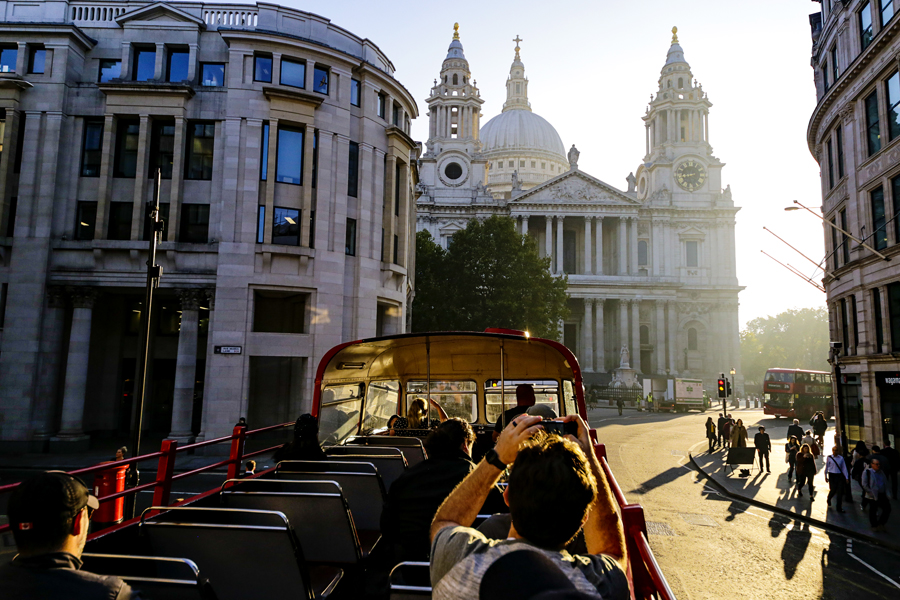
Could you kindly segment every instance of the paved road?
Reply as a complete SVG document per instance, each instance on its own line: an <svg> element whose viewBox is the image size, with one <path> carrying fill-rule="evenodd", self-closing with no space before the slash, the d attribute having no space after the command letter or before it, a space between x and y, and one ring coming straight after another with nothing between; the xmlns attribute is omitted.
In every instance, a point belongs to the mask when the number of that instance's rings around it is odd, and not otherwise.
<svg viewBox="0 0 900 600"><path fill-rule="evenodd" d="M590 424L597 429L600 441L606 443L610 464L629 502L640 502L645 508L652 548L679 600L715 598L805 599L900 598L899 555L816 528L783 516L724 497L704 485L704 481L690 467L686 452L704 450L703 425L709 413L680 415L627 412L620 418L615 410L601 409L590 412ZM771 427L761 411L734 411L747 425L762 422ZM900 518L900 503L895 503L894 518ZM775 427L787 427L784 419Z"/></svg>

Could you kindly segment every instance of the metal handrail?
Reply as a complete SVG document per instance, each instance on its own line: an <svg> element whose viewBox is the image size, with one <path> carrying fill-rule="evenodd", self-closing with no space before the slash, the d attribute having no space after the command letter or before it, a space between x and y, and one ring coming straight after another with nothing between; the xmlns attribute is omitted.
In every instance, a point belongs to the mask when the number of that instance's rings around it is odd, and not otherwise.
<svg viewBox="0 0 900 600"><path fill-rule="evenodd" d="M647 570L654 587L661 600L676 600L675 596L668 584L653 554L646 536L641 532L635 539L635 543Z"/></svg>

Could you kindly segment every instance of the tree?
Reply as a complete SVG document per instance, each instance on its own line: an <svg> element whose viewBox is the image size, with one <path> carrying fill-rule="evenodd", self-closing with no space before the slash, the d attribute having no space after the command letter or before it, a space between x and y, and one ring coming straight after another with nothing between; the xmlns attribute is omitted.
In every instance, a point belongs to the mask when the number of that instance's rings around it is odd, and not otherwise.
<svg viewBox="0 0 900 600"><path fill-rule="evenodd" d="M826 308L806 308L789 310L778 315L755 319L749 322L741 333L741 353L746 389L756 388L758 393L762 394L762 383L767 369L777 367L830 371L827 360L829 344L828 315Z"/></svg>
<svg viewBox="0 0 900 600"><path fill-rule="evenodd" d="M538 337L559 338L559 322L568 315L567 277L553 277L549 271L550 259L539 257L536 242L530 236L517 233L514 219L495 216L483 221L471 220L466 228L454 235L446 252L436 244L427 232L417 233L416 294L413 302L412 329L417 332L450 330L481 331L488 327L501 327L526 330Z"/></svg>

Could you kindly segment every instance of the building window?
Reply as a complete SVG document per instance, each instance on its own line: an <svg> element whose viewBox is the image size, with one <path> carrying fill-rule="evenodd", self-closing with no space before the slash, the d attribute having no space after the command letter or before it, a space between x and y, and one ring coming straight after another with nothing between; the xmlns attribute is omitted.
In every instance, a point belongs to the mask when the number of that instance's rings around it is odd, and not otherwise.
<svg viewBox="0 0 900 600"><path fill-rule="evenodd" d="M311 187L315 189L317 186L318 162L319 131L315 129L313 137L313 146L311 183Z"/></svg>
<svg viewBox="0 0 900 600"><path fill-rule="evenodd" d="M114 79L119 79L121 76L121 60L110 60L104 59L99 61L99 82L103 83L112 81Z"/></svg>
<svg viewBox="0 0 900 600"><path fill-rule="evenodd" d="M310 296L305 293L297 293L262 290L254 290L253 332L299 334L306 333L306 307Z"/></svg>
<svg viewBox="0 0 900 600"><path fill-rule="evenodd" d="M400 206L401 200L400 196L401 190L401 163L398 161L395 166L394 183L394 216L400 216Z"/></svg>
<svg viewBox="0 0 900 600"><path fill-rule="evenodd" d="M167 79L168 82L182 82L188 80L189 55L189 51L173 50L168 52Z"/></svg>
<svg viewBox="0 0 900 600"><path fill-rule="evenodd" d="M892 352L900 351L900 283L895 282L887 285L887 293L889 324L891 335L891 348Z"/></svg>
<svg viewBox="0 0 900 600"><path fill-rule="evenodd" d="M314 80L313 91L323 94L328 95L329 91L329 70L327 66L315 65L314 70Z"/></svg>
<svg viewBox="0 0 900 600"><path fill-rule="evenodd" d="M264 181L267 180L269 134L270 126L268 122L265 122L262 128L261 151L261 159L260 157L261 164L260 179Z"/></svg>
<svg viewBox="0 0 900 600"><path fill-rule="evenodd" d="M382 120L385 116L386 98L385 94L378 94L377 99L377 114Z"/></svg>
<svg viewBox="0 0 900 600"><path fill-rule="evenodd" d="M881 0L881 25L883 29L890 21L893 18L894 14L893 0Z"/></svg>
<svg viewBox="0 0 900 600"><path fill-rule="evenodd" d="M306 68L306 63L287 59L282 59L281 63L280 84L300 88L305 88Z"/></svg>
<svg viewBox="0 0 900 600"><path fill-rule="evenodd" d="M14 73L16 70L18 51L17 47L13 46L14 47L0 47L0 72L7 73L7 72Z"/></svg>
<svg viewBox="0 0 900 600"><path fill-rule="evenodd" d="M361 84L359 80L351 78L350 101L351 105L359 107L361 104Z"/></svg>
<svg viewBox="0 0 900 600"><path fill-rule="evenodd" d="M849 355L849 333L848 308L846 298L840 299L838 304L840 313L841 325L841 335L844 355Z"/></svg>
<svg viewBox="0 0 900 600"><path fill-rule="evenodd" d="M832 219L831 222L832 227L830 227L831 232L832 248L831 258L832 260L833 268L836 269L840 266L839 260L840 244L838 240L838 231L836 228L836 219Z"/></svg>
<svg viewBox="0 0 900 600"><path fill-rule="evenodd" d="M843 263L844 264L850 263L849 244L847 235L842 233L841 236L841 243ZM841 228L845 231L849 231L848 226L846 209L841 209L840 214Z"/></svg>
<svg viewBox="0 0 900 600"><path fill-rule="evenodd" d="M688 328L688 351L694 351L698 350L697 331L695 328Z"/></svg>
<svg viewBox="0 0 900 600"><path fill-rule="evenodd" d="M524 168L525 166L525 162L524 160L520 160L519 162L519 166L520 168Z"/></svg>
<svg viewBox="0 0 900 600"><path fill-rule="evenodd" d="M272 244L283 245L300 246L300 210L287 208L274 207L273 214Z"/></svg>
<svg viewBox="0 0 900 600"><path fill-rule="evenodd" d="M310 210L309 225L309 240L308 247L314 250L315 246L315 235L316 227L315 229L316 210Z"/></svg>
<svg viewBox="0 0 900 600"><path fill-rule="evenodd" d="M358 191L359 154L359 144L354 142L349 142L349 149L348 174L348 188L347 195L353 197L357 197Z"/></svg>
<svg viewBox="0 0 900 600"><path fill-rule="evenodd" d="M399 264L399 237L395 234L393 237L393 264Z"/></svg>
<svg viewBox="0 0 900 600"><path fill-rule="evenodd" d="M858 354L859 344L859 338L858 315L856 298L855 294L850 296L850 301L849 305L850 311L849 319L851 323L853 332L853 342L854 354Z"/></svg>
<svg viewBox="0 0 900 600"><path fill-rule="evenodd" d="M842 133L842 127L839 125L836 131L837 160L838 174L838 178L839 180L843 178L845 174L844 167L844 155Z"/></svg>
<svg viewBox="0 0 900 600"><path fill-rule="evenodd" d="M136 48L134 52L133 73L133 77L134 81L148 81L153 79L155 74L156 53L155 49L144 49Z"/></svg>
<svg viewBox="0 0 900 600"><path fill-rule="evenodd" d="M207 87L220 87L224 86L225 63L201 63L201 85Z"/></svg>
<svg viewBox="0 0 900 600"><path fill-rule="evenodd" d="M884 343L881 294L879 289L875 287L872 291L874 326L875 329L876 343L873 353L878 354L882 353Z"/></svg>
<svg viewBox="0 0 900 600"><path fill-rule="evenodd" d="M888 80L886 84L886 92L888 108L888 116L889 140L894 140L900 133L900 110L898 110L898 104L900 104L900 72L895 72Z"/></svg>
<svg viewBox="0 0 900 600"><path fill-rule="evenodd" d="M44 74L45 72L47 52L46 49L37 47L30 50L28 72L31 74Z"/></svg>
<svg viewBox="0 0 900 600"><path fill-rule="evenodd" d="M7 301L8 293L8 283L2 283L0 286L0 330L2 330L4 326Z"/></svg>
<svg viewBox="0 0 900 600"><path fill-rule="evenodd" d="M356 219L349 218L346 220L345 243L345 254L351 256L356 256L357 223Z"/></svg>
<svg viewBox="0 0 900 600"><path fill-rule="evenodd" d="M827 91L830 87L828 65L826 61L822 65L821 71L823 79L823 91ZM685 130L682 126L682 132Z"/></svg>
<svg viewBox="0 0 900 600"><path fill-rule="evenodd" d="M193 180L211 180L213 167L215 132L215 124L206 122L196 123L190 123L187 148L186 173L186 179Z"/></svg>
<svg viewBox="0 0 900 600"><path fill-rule="evenodd" d="M150 161L148 176L152 179L156 179L159 170L162 179L171 179L174 159L175 123L168 121L154 121L153 124L151 138Z"/></svg>
<svg viewBox="0 0 900 600"><path fill-rule="evenodd" d="M132 202L110 202L109 207L109 218L107 239L112 240L130 240L131 236L131 225L133 206Z"/></svg>
<svg viewBox="0 0 900 600"><path fill-rule="evenodd" d="M395 102L392 107L392 122L394 126L399 126L400 120L401 109L399 104ZM455 123L452 127L455 133L456 126ZM452 109L455 114L456 109Z"/></svg>
<svg viewBox="0 0 900 600"><path fill-rule="evenodd" d="M272 79L272 57L264 55L254 55L254 81L271 83Z"/></svg>
<svg viewBox="0 0 900 600"><path fill-rule="evenodd" d="M5 236L10 238L14 237L16 214L17 210L17 197L11 197L8 207L7 225L6 226Z"/></svg>
<svg viewBox="0 0 900 600"><path fill-rule="evenodd" d="M859 12L859 17L861 37L861 49L865 50L871 42L873 38L873 27L870 3L867 2Z"/></svg>
<svg viewBox="0 0 900 600"><path fill-rule="evenodd" d="M260 244L264 243L265 239L264 237L266 224L265 215L266 209L265 205L259 205L258 208L257 231L257 243Z"/></svg>
<svg viewBox="0 0 900 600"><path fill-rule="evenodd" d="M573 274L577 273L576 246L576 235L574 231L566 230L563 233L563 252L562 269L565 274Z"/></svg>
<svg viewBox="0 0 900 600"><path fill-rule="evenodd" d="M834 172L833 157L832 142L829 138L826 143L827 155L828 183L829 190L834 187Z"/></svg>
<svg viewBox="0 0 900 600"><path fill-rule="evenodd" d="M877 93L873 92L864 100L865 106L867 133L867 143L868 153L870 156L881 149L880 130L880 123L879 119Z"/></svg>
<svg viewBox="0 0 900 600"><path fill-rule="evenodd" d="M116 135L117 133L115 164L114 173L115 177L128 178L134 178L136 174L137 152L138 151L140 127L139 121L135 120L122 119L118 121Z"/></svg>
<svg viewBox="0 0 900 600"><path fill-rule="evenodd" d="M277 182L302 185L303 149L303 141L304 133L303 129L279 126L278 131L277 149L276 178Z"/></svg>
<svg viewBox="0 0 900 600"><path fill-rule="evenodd" d="M102 155L102 146L104 123L102 120L85 120L82 153L81 177L98 177L100 174Z"/></svg>
<svg viewBox="0 0 900 600"><path fill-rule="evenodd" d="M699 242L695 241L685 241L686 259L686 267L699 267Z"/></svg>
<svg viewBox="0 0 900 600"><path fill-rule="evenodd" d="M2 157L3 147L3 140L5 139L6 119L6 109L1 107L0 108L0 157Z"/></svg>
<svg viewBox="0 0 900 600"><path fill-rule="evenodd" d="M840 74L837 49L837 43L830 49L830 63L832 75L832 83L835 83L838 79Z"/></svg>
<svg viewBox="0 0 900 600"><path fill-rule="evenodd" d="M892 220L893 221L895 240L900 243L900 175L891 179L891 195L894 208L894 212Z"/></svg>
<svg viewBox="0 0 900 600"><path fill-rule="evenodd" d="M881 250L887 247L887 239L886 224L883 187L879 187L870 193L872 212L873 218L874 246L877 250Z"/></svg>
<svg viewBox="0 0 900 600"><path fill-rule="evenodd" d="M648 265L648 241L642 240L638 242L638 266L644 266Z"/></svg>
<svg viewBox="0 0 900 600"><path fill-rule="evenodd" d="M170 204L168 202L162 203L159 204L159 219L162 223L162 227L160 239L162 241L166 241L167 239L169 215ZM147 206L145 211L142 236L142 241L149 241L151 236L151 207Z"/></svg>
<svg viewBox="0 0 900 600"><path fill-rule="evenodd" d="M202 243L204 244L208 242L209 223L209 214L210 208L208 204L183 204L181 212L179 241L183 243Z"/></svg>
<svg viewBox="0 0 900 600"><path fill-rule="evenodd" d="M536 168L536 161L531 161L531 167L532 169Z"/></svg>
<svg viewBox="0 0 900 600"><path fill-rule="evenodd" d="M77 204L76 213L75 240L86 241L93 240L94 236L97 207L97 202L79 201Z"/></svg>

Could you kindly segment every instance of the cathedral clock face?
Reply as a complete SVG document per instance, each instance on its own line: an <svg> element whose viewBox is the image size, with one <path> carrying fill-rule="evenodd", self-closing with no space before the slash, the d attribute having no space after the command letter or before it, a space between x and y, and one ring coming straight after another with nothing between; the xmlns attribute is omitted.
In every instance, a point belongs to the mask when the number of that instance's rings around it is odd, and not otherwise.
<svg viewBox="0 0 900 600"><path fill-rule="evenodd" d="M675 171L675 179L679 186L687 191L692 192L702 187L706 180L707 174L702 164L693 160L687 160L679 165Z"/></svg>

